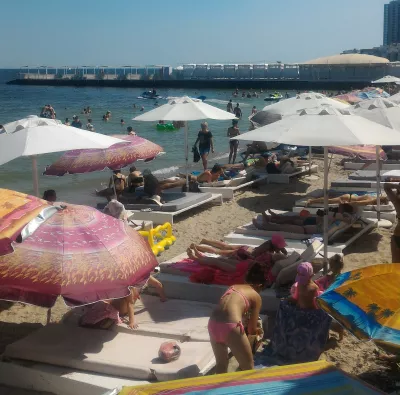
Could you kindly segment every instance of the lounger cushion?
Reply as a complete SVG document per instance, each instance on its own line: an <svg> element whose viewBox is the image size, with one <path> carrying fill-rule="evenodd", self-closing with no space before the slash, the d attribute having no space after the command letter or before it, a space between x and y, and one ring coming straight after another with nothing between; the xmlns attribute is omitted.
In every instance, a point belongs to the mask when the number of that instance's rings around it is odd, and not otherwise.
<svg viewBox="0 0 400 395"><path fill-rule="evenodd" d="M161 302L159 297L145 294L141 294L141 299L136 301L135 306L135 321L139 327L134 331L128 328L123 317L124 323L115 326L111 329L119 332L128 333L134 335L168 338L180 341L196 341L209 342L208 321L215 306L213 304L183 300L175 299L170 299L165 302ZM79 319L85 312L88 307L72 308L63 318L63 324L78 326Z"/></svg>
<svg viewBox="0 0 400 395"><path fill-rule="evenodd" d="M209 183L201 183L200 187L234 187L239 185L245 182L246 180L246 176L242 176L240 177L236 177L229 180L218 181Z"/></svg>
<svg viewBox="0 0 400 395"><path fill-rule="evenodd" d="M161 206L154 204L140 204L136 203L130 204L124 204L125 208L129 210L139 210L147 208L150 208L154 211L170 212L174 212L179 211L195 204L199 203L212 197L212 193L202 193L180 192L163 192L162 199L166 202Z"/></svg>
<svg viewBox="0 0 400 395"><path fill-rule="evenodd" d="M350 179L357 180L363 180L376 181L377 179L375 170L359 170L351 174L347 177ZM381 169L380 174L382 181L383 181L388 178L394 177L396 178L400 178L400 170L382 170Z"/></svg>
<svg viewBox="0 0 400 395"><path fill-rule="evenodd" d="M98 373L134 379L165 381L198 376L207 366L212 365L214 358L210 343L200 342L193 342L179 343L182 353L178 360L166 364L160 362L158 358L158 351L161 344L170 339L143 336L116 332L76 327L58 324L47 326L8 346L5 351L5 357L33 361Z"/></svg>
<svg viewBox="0 0 400 395"><path fill-rule="evenodd" d="M294 283L297 273L297 268L301 261L297 261L292 264L282 269L279 273L277 277L275 282L277 287L288 284L293 283Z"/></svg>
<svg viewBox="0 0 400 395"><path fill-rule="evenodd" d="M271 273L275 276L277 276L283 268L284 268L291 265L295 262L300 258L300 254L298 252L294 251L292 254L285 259L280 260L276 262L275 263L272 268Z"/></svg>
<svg viewBox="0 0 400 395"><path fill-rule="evenodd" d="M372 181L352 180L345 179L343 180L339 180L333 181L331 182L331 186L332 188L339 187L343 187L360 188L360 190L362 190L366 188L375 188L376 184L376 182Z"/></svg>

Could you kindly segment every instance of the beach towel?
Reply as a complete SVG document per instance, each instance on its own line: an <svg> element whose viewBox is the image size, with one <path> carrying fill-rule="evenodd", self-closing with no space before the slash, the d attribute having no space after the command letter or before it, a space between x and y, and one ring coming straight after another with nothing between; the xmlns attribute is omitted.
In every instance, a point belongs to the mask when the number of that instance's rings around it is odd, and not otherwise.
<svg viewBox="0 0 400 395"><path fill-rule="evenodd" d="M255 365L271 366L271 364L290 364L317 361L323 351L328 338L331 321L331 317L321 309L313 309L311 310L301 309L285 300L280 303L279 309L277 313L275 326L270 343L257 358Z"/></svg>

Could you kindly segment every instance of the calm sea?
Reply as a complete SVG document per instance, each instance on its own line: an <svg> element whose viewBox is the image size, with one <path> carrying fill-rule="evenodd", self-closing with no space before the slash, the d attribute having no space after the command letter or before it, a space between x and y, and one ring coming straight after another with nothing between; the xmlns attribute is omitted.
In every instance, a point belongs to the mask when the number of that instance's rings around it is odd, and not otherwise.
<svg viewBox="0 0 400 395"><path fill-rule="evenodd" d="M15 78L16 70L0 70L0 125L31 115L39 115L41 107L46 104L50 104L55 108L58 119L63 121L67 116L71 121L74 114L78 115L85 126L88 117L80 113L84 107L90 106L92 110L91 118L97 132L105 134L125 134L127 126L132 126L139 135L162 146L166 154L149 163L137 162L136 164L139 169L149 168L158 173L161 177L175 174L184 161L184 145L183 130L172 132L157 131L154 123L132 121L143 105L146 112L154 108L154 101L136 98L142 93L143 89L125 88L89 88L28 86L6 85L7 81ZM98 201L93 192L109 179L109 172L97 172L81 175L66 175L61 178L39 175L40 192L50 188L57 191L58 199L75 203L93 205ZM29 158L20 158L0 166L0 186L32 194L32 184L31 163ZM187 95L193 97L203 95L207 97L206 102L222 109L226 109L226 104L232 96L233 90L199 90L159 89L158 93L165 97ZM222 159L228 150L229 144L225 133L231 122L208 120L209 128L213 133L216 153L209 158L211 163ZM247 131L249 124L248 117L253 106L262 109L267 103L263 101L265 92L258 98L241 98L232 100L239 102L243 112L243 118L239 123L240 130ZM39 156L38 163L40 172L60 157L62 152ZM194 144L201 121L189 123L189 145ZM111 121L102 122L102 116L108 109L112 114ZM125 122L124 127L119 123L122 118ZM159 100L159 105L167 102L164 100ZM135 103L137 108L132 108ZM292 96L295 92L289 92Z"/></svg>

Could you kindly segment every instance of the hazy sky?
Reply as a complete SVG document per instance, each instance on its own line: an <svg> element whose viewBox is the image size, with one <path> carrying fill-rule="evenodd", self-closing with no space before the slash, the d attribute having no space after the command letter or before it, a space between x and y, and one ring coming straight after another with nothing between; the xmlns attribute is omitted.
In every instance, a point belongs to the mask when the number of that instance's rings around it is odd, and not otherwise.
<svg viewBox="0 0 400 395"><path fill-rule="evenodd" d="M271 62L300 62L323 56L335 54L349 48L365 48L382 45L383 27L383 6L389 0L131 0L2 0L1 4L2 14L0 45L0 68L42 65L136 65L153 64L176 65L184 63Z"/></svg>

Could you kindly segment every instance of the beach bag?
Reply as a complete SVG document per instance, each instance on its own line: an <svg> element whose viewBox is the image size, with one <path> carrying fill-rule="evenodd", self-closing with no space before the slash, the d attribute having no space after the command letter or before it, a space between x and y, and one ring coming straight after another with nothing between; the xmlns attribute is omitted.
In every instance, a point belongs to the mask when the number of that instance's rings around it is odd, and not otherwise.
<svg viewBox="0 0 400 395"><path fill-rule="evenodd" d="M198 149L197 146L193 146L192 148L193 156L193 162L196 163L200 161L201 157Z"/></svg>
<svg viewBox="0 0 400 395"><path fill-rule="evenodd" d="M167 363L176 360L180 357L181 353L181 349L178 344L174 341L168 341L161 344L158 354L159 357L162 361Z"/></svg>

